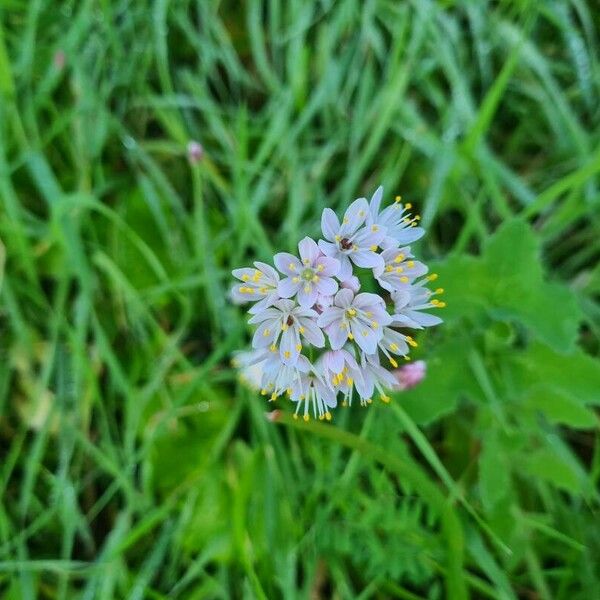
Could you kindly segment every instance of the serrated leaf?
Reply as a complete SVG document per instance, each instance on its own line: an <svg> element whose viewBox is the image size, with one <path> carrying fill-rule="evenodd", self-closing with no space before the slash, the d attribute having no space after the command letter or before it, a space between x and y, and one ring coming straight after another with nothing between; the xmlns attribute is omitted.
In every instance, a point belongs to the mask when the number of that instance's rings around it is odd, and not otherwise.
<svg viewBox="0 0 600 600"><path fill-rule="evenodd" d="M578 399L560 390L547 386L541 386L531 390L526 394L524 402L526 406L532 410L541 412L551 421L555 423L562 424L575 428L591 428L598 425L598 419L594 412L585 407Z"/></svg>
<svg viewBox="0 0 600 600"><path fill-rule="evenodd" d="M569 492L579 492L581 489L580 481L577 473L569 463L561 456L550 448L541 448L523 457L521 463L523 469L527 475L531 475L537 477Z"/></svg>
<svg viewBox="0 0 600 600"><path fill-rule="evenodd" d="M480 257L456 255L438 267L440 279L446 291L447 307L444 312L445 319L449 321L465 317L472 319L483 313L501 320L507 318L519 320L539 338L556 350L570 350L574 347L582 314L573 292L565 284L545 281L538 238L528 224L518 219L504 223L487 242Z"/></svg>

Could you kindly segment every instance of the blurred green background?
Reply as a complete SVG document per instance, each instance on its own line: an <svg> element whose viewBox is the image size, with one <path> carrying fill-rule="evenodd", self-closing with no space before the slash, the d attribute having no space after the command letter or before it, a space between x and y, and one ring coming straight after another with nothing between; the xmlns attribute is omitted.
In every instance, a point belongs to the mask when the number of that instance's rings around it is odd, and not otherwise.
<svg viewBox="0 0 600 600"><path fill-rule="evenodd" d="M600 597L599 448L600 363L600 7L595 0L515 1L274 0L235 2L208 0L0 0L0 598L7 599L403 598L593 599ZM445 325L420 333L414 357L428 361L426 382L384 404L335 412L333 424L267 421L272 405L240 384L228 360L250 340L244 310L229 303L230 269L294 248L303 235L319 236L319 216L325 205L341 210L356 196L369 195L382 182L389 202L399 193L419 210L429 234L414 249L437 270L446 293ZM203 145L203 156L187 156L192 139ZM293 407L277 402L285 416Z"/></svg>

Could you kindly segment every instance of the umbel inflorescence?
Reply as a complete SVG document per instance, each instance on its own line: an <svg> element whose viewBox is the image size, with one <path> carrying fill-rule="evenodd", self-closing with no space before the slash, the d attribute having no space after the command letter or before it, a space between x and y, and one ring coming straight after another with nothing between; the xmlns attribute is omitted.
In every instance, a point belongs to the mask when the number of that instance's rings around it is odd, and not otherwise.
<svg viewBox="0 0 600 600"><path fill-rule="evenodd" d="M317 418L330 420L340 394L344 406L351 405L355 395L362 405L370 404L375 391L383 402L390 402L386 390L398 388L398 383L389 367L398 368L397 357L408 359L409 349L418 345L406 331L433 326L442 322L441 318L424 311L445 306L436 296L444 291L440 288L433 291L425 286L437 277L421 262L414 258L409 245L425 234L418 223L420 218L410 214L411 205L396 197L395 203L381 210L383 188L379 186L369 202L364 198L356 199L347 209L341 222L333 210L325 208L321 221L323 238L317 242L306 236L298 245L298 255L282 252L274 256L275 267L256 261L253 268L235 269L232 274L241 282L233 286L232 297L237 302L251 302L249 323L255 326L251 351L238 353L233 361L245 378L273 401L285 394L296 404L294 416L300 414L308 421L311 412ZM381 289L381 294L360 292L361 283L353 271L357 268L370 273Z"/></svg>

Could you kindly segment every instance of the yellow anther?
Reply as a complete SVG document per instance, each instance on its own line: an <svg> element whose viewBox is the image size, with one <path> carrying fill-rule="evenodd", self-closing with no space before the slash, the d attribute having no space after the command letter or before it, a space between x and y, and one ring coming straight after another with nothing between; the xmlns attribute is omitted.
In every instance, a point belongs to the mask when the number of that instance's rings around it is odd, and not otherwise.
<svg viewBox="0 0 600 600"><path fill-rule="evenodd" d="M367 404L371 404L372 403L372 399L370 398L366 400Z"/></svg>
<svg viewBox="0 0 600 600"><path fill-rule="evenodd" d="M288 267L291 271L295 271L296 267L294 263L290 263L288 266Z"/></svg>
<svg viewBox="0 0 600 600"><path fill-rule="evenodd" d="M267 294L269 290L266 286L262 286L264 287L259 288L259 293L266 294Z"/></svg>
<svg viewBox="0 0 600 600"><path fill-rule="evenodd" d="M290 396L291 396L292 392L292 389L290 388L289 387L286 391L287 395Z"/></svg>
<svg viewBox="0 0 600 600"><path fill-rule="evenodd" d="M394 262L398 263L402 262L403 259L404 261L404 256L403 254L399 254L394 258Z"/></svg>
<svg viewBox="0 0 600 600"><path fill-rule="evenodd" d="M319 420L324 420L325 416L324 418L324 414L322 414L318 416Z"/></svg>
<svg viewBox="0 0 600 600"><path fill-rule="evenodd" d="M408 217L404 217L403 220L404 223L410 223L411 221L412 220Z"/></svg>
<svg viewBox="0 0 600 600"><path fill-rule="evenodd" d="M307 422L310 420L310 416L307 414L306 413L303 417L303 419L306 423Z"/></svg>
<svg viewBox="0 0 600 600"><path fill-rule="evenodd" d="M341 236L339 235L335 235L335 238L334 236L335 241L339 242L341 240Z"/></svg>
<svg viewBox="0 0 600 600"><path fill-rule="evenodd" d="M348 337L350 340L354 340L354 337L352 333L350 333L349 332Z"/></svg>
<svg viewBox="0 0 600 600"><path fill-rule="evenodd" d="M397 344L393 343L391 344L390 345L390 349L393 351L397 351L398 349L398 348Z"/></svg>
<svg viewBox="0 0 600 600"><path fill-rule="evenodd" d="M322 272L324 269L324 265L322 264L318 264L316 269L318 272Z"/></svg>
<svg viewBox="0 0 600 600"><path fill-rule="evenodd" d="M391 265L387 265L385 269L387 271L385 272L390 272L394 270L392 266Z"/></svg>
<svg viewBox="0 0 600 600"><path fill-rule="evenodd" d="M398 367L398 363L397 362L394 358L390 357L389 356L389 360L393 367L396 368Z"/></svg>
<svg viewBox="0 0 600 600"><path fill-rule="evenodd" d="M373 232L377 232L379 230L379 226L377 224L373 224L371 227L371 231Z"/></svg>
<svg viewBox="0 0 600 600"><path fill-rule="evenodd" d="M419 221L421 218L421 216L419 215L415 215L414 218L415 221Z"/></svg>
<svg viewBox="0 0 600 600"><path fill-rule="evenodd" d="M384 394L382 394L381 393L380 398L384 403L389 403L391 400L392 399L388 396Z"/></svg>
<svg viewBox="0 0 600 600"><path fill-rule="evenodd" d="M434 281L438 278L438 274L436 273L432 273L426 278L430 281Z"/></svg>
<svg viewBox="0 0 600 600"><path fill-rule="evenodd" d="M332 377L332 385L335 386L337 385L337 376L334 375L333 379Z"/></svg>
<svg viewBox="0 0 600 600"><path fill-rule="evenodd" d="M348 224L349 220L348 218L344 217L343 222L344 224Z"/></svg>
<svg viewBox="0 0 600 600"><path fill-rule="evenodd" d="M302 261L305 266L308 266L310 264L310 260L308 259L303 259L303 261Z"/></svg>
<svg viewBox="0 0 600 600"><path fill-rule="evenodd" d="M403 272L404 271L403 267L396 267L395 272L399 274Z"/></svg>
<svg viewBox="0 0 600 600"><path fill-rule="evenodd" d="M244 282L248 281L250 278L251 277L247 274L243 274L241 278Z"/></svg>
<svg viewBox="0 0 600 600"><path fill-rule="evenodd" d="M407 262L408 267L410 268L414 268L415 264L416 263L412 260L411 260Z"/></svg>
<svg viewBox="0 0 600 600"><path fill-rule="evenodd" d="M397 195L395 198L395 203L397 203L401 202L402 198L400 195Z"/></svg>
<svg viewBox="0 0 600 600"><path fill-rule="evenodd" d="M293 417L296 421L298 419L298 415L294 413L293 416Z"/></svg>
<svg viewBox="0 0 600 600"><path fill-rule="evenodd" d="M300 334L304 334L305 330L305 328L301 326L298 330Z"/></svg>
<svg viewBox="0 0 600 600"><path fill-rule="evenodd" d="M406 209L410 209L412 208L412 204L411 203L407 203L404 205Z"/></svg>
<svg viewBox="0 0 600 600"><path fill-rule="evenodd" d="M374 329L376 329L380 326L379 325L377 321L373 321L372 320L371 325Z"/></svg>
<svg viewBox="0 0 600 600"><path fill-rule="evenodd" d="M265 394L266 396L267 392L264 388L260 390L260 394L264 396Z"/></svg>
<svg viewBox="0 0 600 600"><path fill-rule="evenodd" d="M360 218L361 217L365 216L365 214L364 210L360 210L358 214L359 214Z"/></svg>
<svg viewBox="0 0 600 600"><path fill-rule="evenodd" d="M352 250L355 251L359 250L358 249L358 246L355 244L352 245Z"/></svg>
<svg viewBox="0 0 600 600"><path fill-rule="evenodd" d="M435 294L443 294L444 292L444 288L438 288L435 290Z"/></svg>
<svg viewBox="0 0 600 600"><path fill-rule="evenodd" d="M327 421L331 421L332 420L332 416L330 412L329 411L325 413L325 417Z"/></svg>
<svg viewBox="0 0 600 600"><path fill-rule="evenodd" d="M288 330L288 326L287 323L282 323L281 328L282 331L286 331Z"/></svg>
<svg viewBox="0 0 600 600"><path fill-rule="evenodd" d="M342 403L342 407L346 408L348 405L347 401L345 399Z"/></svg>
<svg viewBox="0 0 600 600"><path fill-rule="evenodd" d="M306 293L310 293L311 289L311 286L309 285L305 285L304 288L304 292Z"/></svg>
<svg viewBox="0 0 600 600"><path fill-rule="evenodd" d="M256 271L252 279L254 280L252 281L258 282L262 275L263 274L259 271Z"/></svg>
<svg viewBox="0 0 600 600"><path fill-rule="evenodd" d="M373 245L369 247L372 252L376 252L378 250L378 246L377 245Z"/></svg>
<svg viewBox="0 0 600 600"><path fill-rule="evenodd" d="M417 347L418 345L416 341L411 337L410 336L406 336L406 341L409 345L413 347Z"/></svg>
<svg viewBox="0 0 600 600"><path fill-rule="evenodd" d="M346 383L348 387L351 387L353 384L353 379L349 377L346 379Z"/></svg>
<svg viewBox="0 0 600 600"><path fill-rule="evenodd" d="M289 351L285 351L284 353L284 357L287 359L289 359L291 355Z"/></svg>
<svg viewBox="0 0 600 600"><path fill-rule="evenodd" d="M315 283L317 283L319 280L320 279L318 275L314 275L312 278L312 282Z"/></svg>
<svg viewBox="0 0 600 600"><path fill-rule="evenodd" d="M265 337L269 336L271 332L270 333L270 329L265 329L263 333L264 338Z"/></svg>
<svg viewBox="0 0 600 600"><path fill-rule="evenodd" d="M277 348L275 344L272 344L270 347L270 351L272 352L276 352L277 350Z"/></svg>
<svg viewBox="0 0 600 600"><path fill-rule="evenodd" d="M438 302L437 306L438 308L442 308L446 307L446 302Z"/></svg>
<svg viewBox="0 0 600 600"><path fill-rule="evenodd" d="M302 344L297 344L295 347L298 352L300 352L302 349Z"/></svg>
<svg viewBox="0 0 600 600"><path fill-rule="evenodd" d="M365 329L365 330L362 331L362 335L366 337L367 335L368 337L369 331Z"/></svg>
<svg viewBox="0 0 600 600"><path fill-rule="evenodd" d="M277 395L274 391L271 395L270 400L273 401L277 399Z"/></svg>
<svg viewBox="0 0 600 600"><path fill-rule="evenodd" d="M292 278L293 283L299 283L300 281L300 277L296 277L298 276Z"/></svg>
<svg viewBox="0 0 600 600"><path fill-rule="evenodd" d="M347 313L351 316L355 316L356 314L356 310L352 308L348 308L350 309L347 309Z"/></svg>
<svg viewBox="0 0 600 600"><path fill-rule="evenodd" d="M402 276L401 278L400 276L400 281L404 283L405 283L409 282L409 278L406 276Z"/></svg>

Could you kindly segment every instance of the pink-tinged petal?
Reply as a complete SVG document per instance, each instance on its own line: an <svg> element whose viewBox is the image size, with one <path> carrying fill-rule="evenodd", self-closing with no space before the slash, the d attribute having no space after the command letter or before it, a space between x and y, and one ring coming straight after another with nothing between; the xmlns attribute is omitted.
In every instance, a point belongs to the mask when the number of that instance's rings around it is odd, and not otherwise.
<svg viewBox="0 0 600 600"><path fill-rule="evenodd" d="M380 338L381 334L377 335L373 329L355 321L351 322L351 331L354 337L354 340L364 353L369 354L374 354L377 349L378 342Z"/></svg>
<svg viewBox="0 0 600 600"><path fill-rule="evenodd" d="M319 294L316 304L318 308L322 311L326 310L325 309L333 304L333 296L326 296Z"/></svg>
<svg viewBox="0 0 600 600"><path fill-rule="evenodd" d="M317 299L318 293L316 287L310 284L304 284L299 287L297 298L299 305L306 308L311 308L315 303Z"/></svg>
<svg viewBox="0 0 600 600"><path fill-rule="evenodd" d="M240 280L245 281L244 277L251 279L255 273L255 269L249 268L240 268L232 271L233 276Z"/></svg>
<svg viewBox="0 0 600 600"><path fill-rule="evenodd" d="M263 262L257 261L254 264L256 268L264 273L268 277L274 281L279 281L279 275L275 269L271 266Z"/></svg>
<svg viewBox="0 0 600 600"><path fill-rule="evenodd" d="M361 285L359 279L355 276L351 276L350 278L342 282L341 283L341 287L344 288L349 289L356 293L360 290Z"/></svg>
<svg viewBox="0 0 600 600"><path fill-rule="evenodd" d="M320 294L329 296L335 294L338 290L338 283L331 278L327 277L322 277L315 285L315 287Z"/></svg>
<svg viewBox="0 0 600 600"><path fill-rule="evenodd" d="M333 350L338 350L342 348L346 342L348 338L348 329L340 326L342 324L334 323L328 330L328 334L331 346Z"/></svg>
<svg viewBox="0 0 600 600"><path fill-rule="evenodd" d="M298 282L294 282L290 276L281 280L278 285L278 293L281 298L292 298L298 291L301 284Z"/></svg>
<svg viewBox="0 0 600 600"><path fill-rule="evenodd" d="M329 326L331 324L341 320L344 313L344 309L334 306L328 306L324 311L318 318L317 325L322 328Z"/></svg>
<svg viewBox="0 0 600 600"><path fill-rule="evenodd" d="M369 204L370 212L374 220L376 220L378 214L379 214L382 196L383 194L383 186L379 186L373 195L371 199Z"/></svg>
<svg viewBox="0 0 600 600"><path fill-rule="evenodd" d="M352 277L352 265L347 255L341 254L340 253L339 258L341 266L337 277L342 282Z"/></svg>
<svg viewBox="0 0 600 600"><path fill-rule="evenodd" d="M358 308L364 309L368 307L378 306L381 305L381 306L385 305L385 301L379 295L372 293L364 292L359 294L354 298L353 305Z"/></svg>
<svg viewBox="0 0 600 600"><path fill-rule="evenodd" d="M297 362L300 351L299 347L300 343L299 337L295 327L291 327L282 333L280 345L280 357L282 362L286 365L293 365Z"/></svg>
<svg viewBox="0 0 600 600"><path fill-rule="evenodd" d="M323 240L319 240L318 245L320 249L326 256L336 258L339 253L339 250L336 244L331 243Z"/></svg>
<svg viewBox="0 0 600 600"><path fill-rule="evenodd" d="M330 241L334 241L335 237L338 233L340 228L340 224L337 216L333 210L329 208L325 208L322 214L321 223L322 232L325 238Z"/></svg>
<svg viewBox="0 0 600 600"><path fill-rule="evenodd" d="M371 251L366 250L362 250L351 254L351 258L358 267L379 269L380 270L384 268L384 264L383 260L381 256Z"/></svg>
<svg viewBox="0 0 600 600"><path fill-rule="evenodd" d="M291 276L297 275L302 269L302 265L298 258L293 255L289 253L282 252L275 255L274 258L274 262L277 268L280 272L285 274Z"/></svg>
<svg viewBox="0 0 600 600"><path fill-rule="evenodd" d="M315 265L323 267L319 274L325 277L330 277L338 275L341 267L339 260L326 256L321 256L317 258Z"/></svg>
<svg viewBox="0 0 600 600"><path fill-rule="evenodd" d="M278 334L279 330L277 327L278 323L277 322L265 321L259 325L254 334L252 341L252 348L265 348L273 344Z"/></svg>
<svg viewBox="0 0 600 600"><path fill-rule="evenodd" d="M304 237L298 244L299 254L302 261L307 260L309 265L313 265L321 253L317 244L314 240L308 237Z"/></svg>
<svg viewBox="0 0 600 600"><path fill-rule="evenodd" d="M338 307L347 308L351 305L354 298L354 294L351 290L347 289L342 289L335 295L335 303Z"/></svg>
<svg viewBox="0 0 600 600"><path fill-rule="evenodd" d="M345 236L352 236L366 220L369 210L368 204L365 198L358 198L348 208L345 213L340 230L340 235Z"/></svg>
<svg viewBox="0 0 600 600"><path fill-rule="evenodd" d="M304 328L302 335L308 342L318 348L324 347L325 341L322 330L319 328L315 322L307 319L300 319L300 326Z"/></svg>

